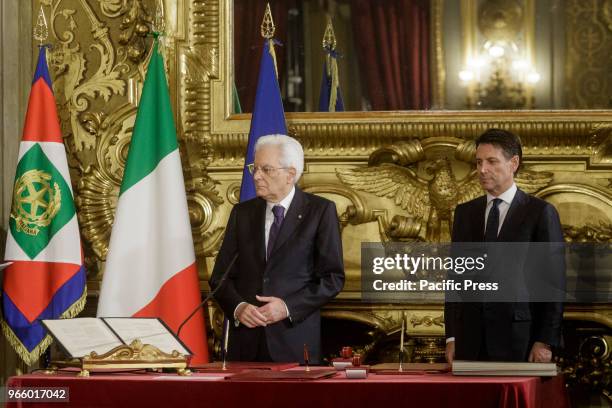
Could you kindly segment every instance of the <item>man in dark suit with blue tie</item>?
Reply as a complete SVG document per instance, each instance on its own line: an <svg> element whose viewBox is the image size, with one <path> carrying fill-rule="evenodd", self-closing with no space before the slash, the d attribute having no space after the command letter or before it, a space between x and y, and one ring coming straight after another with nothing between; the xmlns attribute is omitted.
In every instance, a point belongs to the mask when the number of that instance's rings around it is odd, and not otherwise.
<svg viewBox="0 0 612 408"><path fill-rule="evenodd" d="M519 138L510 132L499 129L489 129L476 140L476 163L480 184L487 194L468 202L457 206L454 215L452 242L563 242L563 235L558 213L551 204L523 192L514 184L514 177L521 166L522 152ZM552 358L551 347L560 346L563 306L561 302L518 303L500 302L446 302L445 307L446 355L447 361L451 362L455 359L468 360L549 362Z"/></svg>
<svg viewBox="0 0 612 408"><path fill-rule="evenodd" d="M228 361L241 361L304 362L304 345L308 346L310 363L318 363L320 359L320 308L340 292L344 283L343 255L337 215L334 203L326 199L301 191L296 185L303 171L303 150L298 141L286 135L270 135L259 138L255 147L255 161L248 166L254 179L257 197L234 206L228 221L224 239L210 281L212 289L220 286L215 296L226 316L231 320L228 351ZM236 261L229 273L228 279L222 283L221 278L237 254Z"/></svg>

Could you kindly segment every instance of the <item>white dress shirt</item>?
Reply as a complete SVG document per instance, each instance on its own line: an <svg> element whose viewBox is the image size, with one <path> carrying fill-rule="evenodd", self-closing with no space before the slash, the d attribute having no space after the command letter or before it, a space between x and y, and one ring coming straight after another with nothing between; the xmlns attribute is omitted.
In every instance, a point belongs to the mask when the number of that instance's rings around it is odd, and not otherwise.
<svg viewBox="0 0 612 408"><path fill-rule="evenodd" d="M293 186L291 190L287 195L287 196L277 203L267 202L265 216L265 245L266 251L268 245L269 235L271 227L274 221L274 215L271 209L278 204L284 208L284 216L286 215L295 194L295 186Z"/></svg>
<svg viewBox="0 0 612 408"><path fill-rule="evenodd" d="M510 188L498 196L496 197L488 193L487 194L487 202L484 219L485 230L486 229L487 219L491 208L493 204L493 200L497 198L502 200L502 202L498 204L499 214L499 222L497 234L501 231L502 226L508 211L517 191L517 187L515 183L513 183Z"/></svg>

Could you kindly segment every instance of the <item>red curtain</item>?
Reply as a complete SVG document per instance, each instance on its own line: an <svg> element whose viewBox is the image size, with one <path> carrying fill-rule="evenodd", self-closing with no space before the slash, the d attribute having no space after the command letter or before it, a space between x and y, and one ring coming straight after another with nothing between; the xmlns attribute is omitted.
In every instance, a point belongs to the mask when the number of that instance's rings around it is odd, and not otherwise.
<svg viewBox="0 0 612 408"><path fill-rule="evenodd" d="M274 23L276 28L274 38L284 44L286 44L288 11L295 1L273 0L234 0L234 62L235 82L243 112L252 112L255 98L260 62L264 41L262 37L260 28L262 23L266 5L269 1ZM277 67L279 74L279 83L282 83L284 77L285 53L284 47L276 45L275 50L277 58Z"/></svg>
<svg viewBox="0 0 612 408"><path fill-rule="evenodd" d="M429 109L431 105L431 95L429 58L430 54L429 0L353 0L351 4L353 34L360 67L363 88L373 110Z"/></svg>

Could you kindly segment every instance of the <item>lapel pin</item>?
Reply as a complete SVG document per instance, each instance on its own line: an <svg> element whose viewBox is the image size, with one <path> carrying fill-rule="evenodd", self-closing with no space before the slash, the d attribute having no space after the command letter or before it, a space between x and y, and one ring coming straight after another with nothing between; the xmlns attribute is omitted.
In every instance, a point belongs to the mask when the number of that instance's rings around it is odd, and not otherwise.
<svg viewBox="0 0 612 408"><path fill-rule="evenodd" d="M298 216L298 219L301 219L302 217L302 216L300 213Z"/></svg>

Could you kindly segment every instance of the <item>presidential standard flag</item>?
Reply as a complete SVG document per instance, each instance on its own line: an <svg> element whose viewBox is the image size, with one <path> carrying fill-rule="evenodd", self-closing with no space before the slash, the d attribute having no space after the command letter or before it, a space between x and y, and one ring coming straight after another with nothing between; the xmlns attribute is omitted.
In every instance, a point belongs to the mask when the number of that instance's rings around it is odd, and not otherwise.
<svg viewBox="0 0 612 408"><path fill-rule="evenodd" d="M254 183L252 175L248 171L247 165L254 162L254 148L257 141L261 136L272 134L287 134L287 130L282 99L277 78L275 53L274 50L274 39L264 39L264 45L260 65L258 82L248 141L240 195L240 201L246 201L256 196Z"/></svg>
<svg viewBox="0 0 612 408"><path fill-rule="evenodd" d="M319 111L326 112L335 112L344 111L342 95L340 90L338 68L337 61L339 54L334 50L327 46L325 48L326 57L323 64L323 68L319 102Z"/></svg>
<svg viewBox="0 0 612 408"><path fill-rule="evenodd" d="M86 274L83 262L79 230L65 149L61 134L51 82L46 60L46 48L41 46L32 86L18 158L6 246L5 260L14 262L4 270L2 293L2 329L8 341L27 365L32 365L47 348L52 340L40 323L41 319L71 318L77 315L84 307L86 295Z"/></svg>
<svg viewBox="0 0 612 408"><path fill-rule="evenodd" d="M112 231L98 306L98 317L159 317L176 333L180 324L201 301L196 263L180 156L177 141L176 132L162 57L156 39L145 81L126 163ZM197 364L209 362L203 311L199 310L182 329L180 338L194 353L191 363Z"/></svg>

